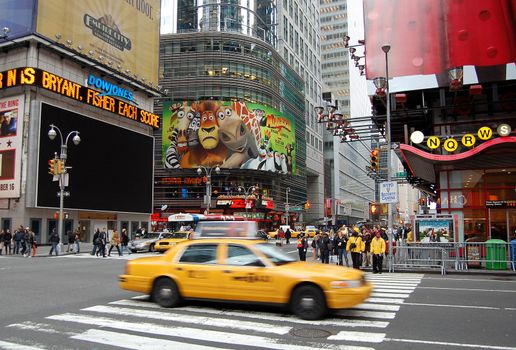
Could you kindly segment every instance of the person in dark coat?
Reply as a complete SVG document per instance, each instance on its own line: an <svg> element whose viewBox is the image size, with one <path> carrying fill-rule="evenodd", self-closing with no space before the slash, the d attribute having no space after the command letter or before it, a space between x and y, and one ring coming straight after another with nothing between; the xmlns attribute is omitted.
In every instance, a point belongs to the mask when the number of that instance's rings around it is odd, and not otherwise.
<svg viewBox="0 0 516 350"><path fill-rule="evenodd" d="M52 254L54 251L57 257L59 254L58 250L58 246L60 242L60 238L56 230L54 228L53 230L49 240L52 246L51 247L51 251L50 249L49 255L53 255Z"/></svg>
<svg viewBox="0 0 516 350"><path fill-rule="evenodd" d="M93 236L93 240L92 242L93 246L92 250L91 255L96 255L99 245L99 240L100 230L97 228Z"/></svg>
<svg viewBox="0 0 516 350"><path fill-rule="evenodd" d="M285 233L286 244L289 244L290 243L291 233L290 229L287 229Z"/></svg>
<svg viewBox="0 0 516 350"><path fill-rule="evenodd" d="M330 248L329 243L330 245L330 240L327 232L324 232L322 236L319 240L319 246L321 257L321 262L324 264L329 264L329 260Z"/></svg>

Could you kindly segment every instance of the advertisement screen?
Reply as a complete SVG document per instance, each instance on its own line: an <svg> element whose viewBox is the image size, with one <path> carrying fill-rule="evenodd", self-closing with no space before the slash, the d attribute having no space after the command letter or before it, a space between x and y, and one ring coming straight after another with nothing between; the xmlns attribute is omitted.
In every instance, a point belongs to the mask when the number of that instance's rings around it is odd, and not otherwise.
<svg viewBox="0 0 516 350"><path fill-rule="evenodd" d="M286 174L296 174L295 125L294 121L269 107L254 103L229 101L210 101L183 102L164 102L162 123L163 127L162 159L165 168L171 169L186 168L195 168L199 166L218 166L222 168L259 170L276 172Z"/></svg>
<svg viewBox="0 0 516 350"><path fill-rule="evenodd" d="M38 2L37 26L36 31L52 40L57 40L67 46L73 51L78 51L125 74L132 76L147 83L157 84L159 44L160 0L127 0L123 1L87 0L76 1L62 0L46 0Z"/></svg>
<svg viewBox="0 0 516 350"><path fill-rule="evenodd" d="M25 99L23 95L17 95L0 99L0 198L16 198L20 196L21 167L22 159L23 126L24 104Z"/></svg>
<svg viewBox="0 0 516 350"><path fill-rule="evenodd" d="M154 137L141 134L50 105L41 103L41 124L40 128L37 191L37 206L59 208L59 184L49 172L48 161L53 158L55 153L60 156L61 140L58 132L55 140L50 140L48 132L52 123L61 130L64 140L71 131L79 131L81 140L77 146L72 141L74 134L70 136L67 145L67 155L66 166L69 174L68 185L65 190L71 194L64 199L64 208L104 211L152 213L153 163Z"/></svg>

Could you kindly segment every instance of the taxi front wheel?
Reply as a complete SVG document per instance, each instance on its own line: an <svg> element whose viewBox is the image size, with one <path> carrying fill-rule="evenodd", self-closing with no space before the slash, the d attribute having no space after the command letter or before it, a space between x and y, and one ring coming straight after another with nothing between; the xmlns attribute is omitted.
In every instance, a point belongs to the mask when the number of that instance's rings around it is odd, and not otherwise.
<svg viewBox="0 0 516 350"><path fill-rule="evenodd" d="M159 278L154 284L152 292L152 299L160 306L168 308L177 306L181 302L181 297L179 291L176 284L171 280L167 278Z"/></svg>
<svg viewBox="0 0 516 350"><path fill-rule="evenodd" d="M292 295L291 304L291 309L294 314L303 319L308 320L316 320L321 318L326 315L327 309L325 297L321 289L311 285L303 285L305 286L300 286L295 289Z"/></svg>

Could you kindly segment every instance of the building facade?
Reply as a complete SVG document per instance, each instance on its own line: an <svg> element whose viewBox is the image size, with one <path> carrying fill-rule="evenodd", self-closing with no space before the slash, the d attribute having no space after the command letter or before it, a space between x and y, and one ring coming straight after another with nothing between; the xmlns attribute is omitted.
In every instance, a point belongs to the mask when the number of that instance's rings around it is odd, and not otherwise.
<svg viewBox="0 0 516 350"><path fill-rule="evenodd" d="M160 1L147 1L144 7L124 1L113 7L102 1L86 1L72 7L66 0L10 2L0 13L0 25L4 30L0 40L0 118L2 122L0 137L1 174L0 178L1 228L12 232L21 226L34 230L38 243L47 243L51 232L58 227L60 207L63 213L61 237L69 231L78 231L82 240L90 241L95 229L120 230L125 227L130 232L149 225L153 194L153 130L160 128L161 118L152 112L154 97L161 95L157 89ZM64 167L49 169L50 160L58 161ZM131 22L124 21L128 17L133 18Z"/></svg>
<svg viewBox="0 0 516 350"><path fill-rule="evenodd" d="M461 3L446 1L438 5L431 1L422 1L409 8L401 8L388 1L365 1L367 64L368 78L384 75L387 67L393 80L389 81L392 123L392 139L396 146L396 151L407 173L407 180L426 194L420 200L420 207L427 207L429 203L435 204L437 215L430 217L443 234L442 240L458 242L497 239L508 241L515 237L516 223L516 162L516 125L515 84L516 78L514 24L514 12L495 2L479 3ZM386 96L373 98L374 122L384 124L387 112L385 100ZM410 31L406 31L403 22L391 27L392 13L407 19L410 10ZM418 241L424 240L427 232L419 228L417 217L414 221L415 236ZM423 40L432 44L432 48L421 49L412 44ZM459 36L458 42L453 35L466 27L470 28L467 37ZM391 47L387 56L380 48L387 42ZM383 13L386 21L380 22L377 13ZM480 14L489 14L486 22ZM370 96L375 94L371 83ZM489 32L479 29L490 27Z"/></svg>
<svg viewBox="0 0 516 350"><path fill-rule="evenodd" d="M261 227L268 229L284 224L301 224L311 221L310 213L322 211L322 200L317 197L323 192L316 189L310 172L322 172L322 168L309 162L318 157L308 156L311 144L322 150L322 145L306 135L307 125L304 71L297 69L277 50L283 40L283 4L273 1L248 1L245 6L228 1L210 2L163 2L162 31L160 57L160 84L167 89L167 97L158 101L156 112L163 111L163 132L156 133L157 147L155 154L156 165L154 209L160 220L174 212L204 212L240 215L259 221ZM193 123L180 123L181 115L191 112ZM203 141L206 132L211 132L216 140L210 145ZM209 117L213 115L213 124L209 124ZM190 140L186 135L188 129L196 131L189 132ZM239 143L242 138L250 142ZM299 32L297 39L299 51Z"/></svg>

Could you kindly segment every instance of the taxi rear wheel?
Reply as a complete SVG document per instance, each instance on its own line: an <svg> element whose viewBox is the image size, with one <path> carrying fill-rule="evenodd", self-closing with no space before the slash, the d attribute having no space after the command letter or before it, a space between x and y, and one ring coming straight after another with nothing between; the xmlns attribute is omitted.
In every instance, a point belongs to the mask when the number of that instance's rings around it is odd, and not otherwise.
<svg viewBox="0 0 516 350"><path fill-rule="evenodd" d="M179 291L175 282L167 278L159 278L154 284L152 292L152 299L160 306L169 308L177 306L181 302L181 297Z"/></svg>
<svg viewBox="0 0 516 350"><path fill-rule="evenodd" d="M292 295L291 304L291 309L294 314L303 319L308 320L316 320L321 318L326 315L327 309L325 297L322 291L318 287L310 285L303 285L305 286L300 286L295 289Z"/></svg>
<svg viewBox="0 0 516 350"><path fill-rule="evenodd" d="M156 245L152 244L149 246L149 252L154 252L155 250L155 246Z"/></svg>

